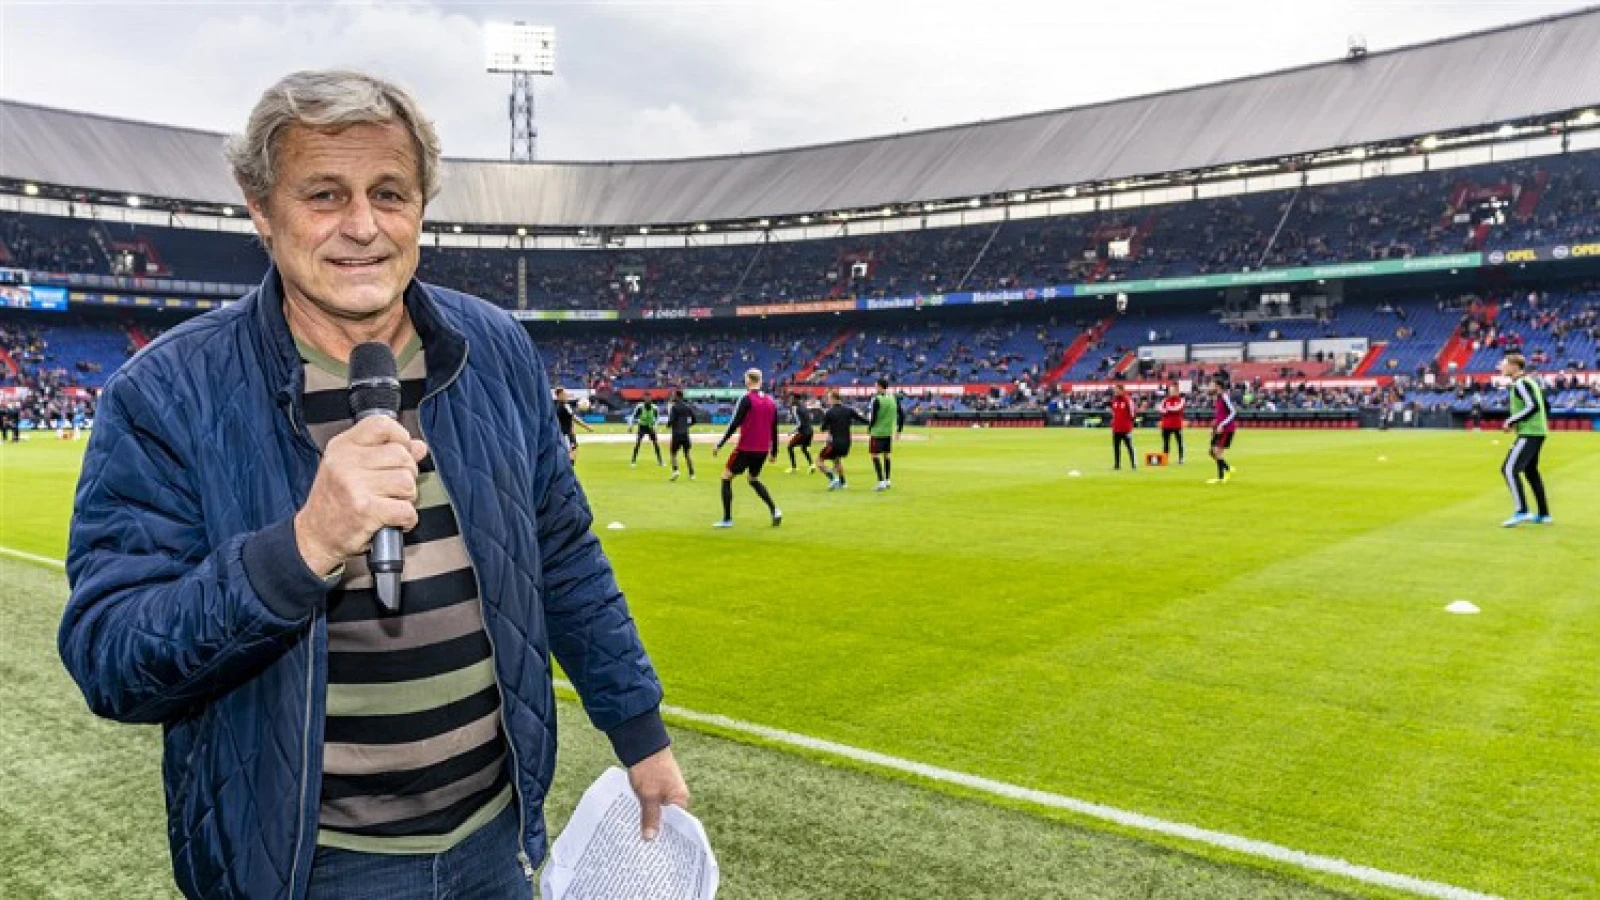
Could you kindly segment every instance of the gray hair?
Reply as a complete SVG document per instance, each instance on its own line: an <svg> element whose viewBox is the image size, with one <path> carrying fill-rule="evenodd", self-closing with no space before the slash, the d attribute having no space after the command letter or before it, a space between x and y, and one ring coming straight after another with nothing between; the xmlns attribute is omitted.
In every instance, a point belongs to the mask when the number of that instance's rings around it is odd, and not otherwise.
<svg viewBox="0 0 1600 900"><path fill-rule="evenodd" d="M412 138L419 162L419 173L425 199L432 199L440 189L440 143L432 122L423 115L415 99L399 85L362 73L348 70L303 70L287 75L265 91L251 113L245 133L228 138L224 151L237 182L249 198L264 202L277 182L274 160L282 134L289 126L297 124L320 130L338 131L357 124L386 124L396 122L404 126Z"/></svg>

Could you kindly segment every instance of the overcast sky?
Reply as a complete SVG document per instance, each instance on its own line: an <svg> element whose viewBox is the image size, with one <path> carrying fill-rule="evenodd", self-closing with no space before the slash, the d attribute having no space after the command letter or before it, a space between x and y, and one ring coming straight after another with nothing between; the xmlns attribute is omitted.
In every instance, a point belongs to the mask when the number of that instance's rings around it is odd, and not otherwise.
<svg viewBox="0 0 1600 900"><path fill-rule="evenodd" d="M217 131L237 131L262 88L297 67L357 66L396 79L414 90L440 127L446 155L504 159L508 151L507 78L484 74L482 23L520 19L557 28L557 77L540 80L537 96L541 159L615 159L735 153L932 127L1076 105L1244 75L1342 56L1350 33L1364 33L1372 51L1578 8L1582 3L1538 0L1100 0L974 0L702 0L695 2L579 0L558 3L392 2L77 2L73 0L0 0L0 97Z"/></svg>

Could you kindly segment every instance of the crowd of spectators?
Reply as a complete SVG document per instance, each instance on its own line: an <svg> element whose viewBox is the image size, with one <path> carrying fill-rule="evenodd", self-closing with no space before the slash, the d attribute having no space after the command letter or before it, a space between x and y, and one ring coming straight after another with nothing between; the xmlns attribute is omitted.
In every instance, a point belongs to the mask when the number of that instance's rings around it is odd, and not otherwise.
<svg viewBox="0 0 1600 900"><path fill-rule="evenodd" d="M0 346L18 370L0 363L0 430L0 439L19 437L20 426L27 422L36 428L72 427L92 422L97 392L80 386L79 377L98 365L80 360L64 366L50 356L49 347L40 328L27 322L0 319Z"/></svg>

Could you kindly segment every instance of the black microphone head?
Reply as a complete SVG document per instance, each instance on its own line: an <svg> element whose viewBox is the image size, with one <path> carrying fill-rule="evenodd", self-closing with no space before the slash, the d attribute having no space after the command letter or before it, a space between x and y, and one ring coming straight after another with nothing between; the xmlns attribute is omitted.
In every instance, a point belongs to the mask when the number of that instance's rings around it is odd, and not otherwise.
<svg viewBox="0 0 1600 900"><path fill-rule="evenodd" d="M398 415L401 400L400 385L395 357L389 346L382 342L366 342L353 347L349 361L349 401L352 414L357 419L376 412Z"/></svg>

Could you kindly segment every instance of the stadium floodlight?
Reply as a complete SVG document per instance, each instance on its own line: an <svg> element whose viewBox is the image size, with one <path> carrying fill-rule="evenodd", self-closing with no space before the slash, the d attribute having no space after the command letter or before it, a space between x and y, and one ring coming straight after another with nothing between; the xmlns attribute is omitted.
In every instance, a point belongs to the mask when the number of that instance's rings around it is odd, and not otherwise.
<svg viewBox="0 0 1600 900"><path fill-rule="evenodd" d="M528 232L526 227L519 227L515 230L518 237L526 237Z"/></svg>
<svg viewBox="0 0 1600 900"><path fill-rule="evenodd" d="M1440 139L1434 135L1429 135L1422 140L1421 145L1424 150L1430 151L1436 149L1440 144Z"/></svg>
<svg viewBox="0 0 1600 900"><path fill-rule="evenodd" d="M456 234L462 233L463 229L461 225L457 224L452 226L452 232Z"/></svg>
<svg viewBox="0 0 1600 900"><path fill-rule="evenodd" d="M1357 146L1351 152L1351 156L1357 160L1365 160L1368 155L1368 151L1366 147L1362 146Z"/></svg>
<svg viewBox="0 0 1600 900"><path fill-rule="evenodd" d="M968 203L969 207L976 209L982 205L982 201L978 198L971 198Z"/></svg>
<svg viewBox="0 0 1600 900"><path fill-rule="evenodd" d="M759 220L759 227L764 228L769 228L771 224L769 219L764 218Z"/></svg>
<svg viewBox="0 0 1600 900"><path fill-rule="evenodd" d="M1593 109L1589 109L1584 111L1578 116L1576 121L1581 125L1593 125L1600 121L1600 113Z"/></svg>
<svg viewBox="0 0 1600 900"><path fill-rule="evenodd" d="M1501 139L1513 137L1516 133L1516 128L1510 124L1504 124L1496 132Z"/></svg>
<svg viewBox="0 0 1600 900"><path fill-rule="evenodd" d="M881 214L885 217L892 217L894 214L894 208L890 206L886 206L881 210Z"/></svg>
<svg viewBox="0 0 1600 900"><path fill-rule="evenodd" d="M649 226L640 226L637 232L641 235L647 235L651 232Z"/></svg>
<svg viewBox="0 0 1600 900"><path fill-rule="evenodd" d="M705 223L700 223L695 226L696 230L703 233L709 231L709 225Z"/></svg>
<svg viewBox="0 0 1600 900"><path fill-rule="evenodd" d="M811 215L803 215L799 217L799 220L802 225L806 225L811 223L812 219Z"/></svg>
<svg viewBox="0 0 1600 900"><path fill-rule="evenodd" d="M137 208L141 206L142 200L138 195L128 195L125 202L130 207Z"/></svg>
<svg viewBox="0 0 1600 900"><path fill-rule="evenodd" d="M230 217L234 215L235 211L231 205L226 205L221 207L221 211L224 216Z"/></svg>
<svg viewBox="0 0 1600 900"><path fill-rule="evenodd" d="M492 74L510 74L512 78L509 111L511 126L511 160L516 161L530 161L536 158L537 144L533 79L535 75L551 76L555 74L555 29L547 26L537 26L518 21L511 23L487 23L485 29L486 71Z"/></svg>
<svg viewBox="0 0 1600 900"><path fill-rule="evenodd" d="M1066 198L1075 198L1078 192L1077 188L1074 186L1069 186L1065 192Z"/></svg>
<svg viewBox="0 0 1600 900"><path fill-rule="evenodd" d="M24 193L28 196L37 196L40 191L38 185L31 183L26 183L23 188Z"/></svg>

